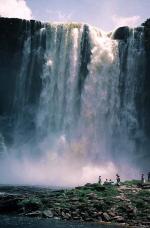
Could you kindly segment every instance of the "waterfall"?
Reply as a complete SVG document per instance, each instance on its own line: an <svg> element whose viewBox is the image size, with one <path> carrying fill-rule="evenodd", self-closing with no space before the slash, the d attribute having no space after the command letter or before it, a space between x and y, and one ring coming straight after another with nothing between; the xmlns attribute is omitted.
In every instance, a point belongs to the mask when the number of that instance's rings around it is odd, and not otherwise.
<svg viewBox="0 0 150 228"><path fill-rule="evenodd" d="M145 71L146 67L145 66L145 59L144 36L144 31L142 27L138 27L140 28L130 29L129 37L126 42L122 41L119 43L120 61L119 91L120 103L120 129L118 129L118 135L120 143L120 150L121 154L124 158L126 157L130 157L136 160L136 156L138 156L139 149L139 145L144 142L145 135L143 127L143 123L144 117L141 113L142 105L142 98L144 90L143 81L144 83Z"/></svg>
<svg viewBox="0 0 150 228"><path fill-rule="evenodd" d="M5 157L7 152L7 148L5 142L5 140L2 134L0 132L0 157L1 159Z"/></svg>
<svg viewBox="0 0 150 228"><path fill-rule="evenodd" d="M119 94L117 88L119 84L119 71L118 42L110 38L103 32L98 31L96 28L80 26L74 28L64 25L52 25L41 31L46 33L46 49L44 57L44 63L43 72L41 76L42 80L42 89L39 104L39 108L37 111L37 130L40 138L44 136L53 144L55 138L65 137L70 146L85 147L82 152L85 156L93 159L98 158L107 157L111 148L106 148L109 142L108 137L112 137L113 133L113 129L117 121L118 117L119 101L118 102ZM83 41L89 44L91 50L83 49ZM82 61L85 61L84 72L83 70ZM79 80L83 77L82 81ZM87 36L85 40L85 35Z"/></svg>
<svg viewBox="0 0 150 228"><path fill-rule="evenodd" d="M30 165L36 167L33 173L38 172L37 164L39 164L44 174L50 172L54 174L54 178L49 181L53 184L57 178L59 179L59 173L55 174L56 169L65 174L69 171L70 173L77 172L77 180L80 175L79 170L83 172L93 169L98 175L99 169L94 167L103 167L100 172L104 172L106 166L110 172L116 173L118 167L124 166L129 167L138 163L138 159L142 159L142 151L146 136L144 128L144 117L141 112L142 106L142 95L144 90L145 60L144 32L142 27L133 29L129 29L129 34L124 39L116 40L111 35L91 26L82 24L46 24L36 25L32 26L28 25L22 48L21 65L17 74L12 109L12 138L11 143L8 147L12 154L16 154L25 159L25 168L27 164L26 158L32 161ZM61 176L61 183L67 181ZM1 140L3 145L5 140Z"/></svg>
<svg viewBox="0 0 150 228"><path fill-rule="evenodd" d="M80 41L82 32L82 29L79 25L78 28L72 28L68 26L64 25L53 25L47 27L46 31L46 49L44 59L45 63L43 68L43 72L41 76L42 80L42 90L40 98L38 115L37 116L37 127L41 134L47 133L48 134L62 131L63 133L66 128L74 127L74 122L73 118L74 114L74 103L76 86L77 78L78 77Z"/></svg>
<svg viewBox="0 0 150 228"><path fill-rule="evenodd" d="M18 108L17 127L17 133L20 126L23 131L25 126L34 121L35 134L37 141L48 140L51 145L56 143L61 137L65 137L68 143L75 143L86 144L84 151L90 159L102 160L115 155L116 160L118 155L121 151L122 156L126 156L126 152L135 154L135 139L139 134L143 134L140 130L136 100L137 93L140 93L138 86L142 89L142 75L144 72L144 55L143 32L142 28L137 30L131 28L129 36L126 41L120 41L114 40L104 32L89 26L77 24L47 24L32 38L30 32L24 44L23 52L22 65L19 76L15 100L15 104L20 106ZM41 88L37 105L29 103L29 99L33 74L33 70L36 66L37 60L42 70L38 77L41 79ZM32 113L35 108L34 115L30 114Z"/></svg>

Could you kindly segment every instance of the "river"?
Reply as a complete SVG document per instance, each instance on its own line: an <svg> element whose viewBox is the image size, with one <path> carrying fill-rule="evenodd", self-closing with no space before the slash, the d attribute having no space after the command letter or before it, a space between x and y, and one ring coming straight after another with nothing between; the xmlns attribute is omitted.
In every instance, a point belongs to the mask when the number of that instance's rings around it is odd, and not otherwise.
<svg viewBox="0 0 150 228"><path fill-rule="evenodd" d="M39 219L35 218L23 217L9 216L1 215L0 218L0 228L119 228L119 226L115 225L109 225L91 224L75 222L69 222L57 220L51 219Z"/></svg>

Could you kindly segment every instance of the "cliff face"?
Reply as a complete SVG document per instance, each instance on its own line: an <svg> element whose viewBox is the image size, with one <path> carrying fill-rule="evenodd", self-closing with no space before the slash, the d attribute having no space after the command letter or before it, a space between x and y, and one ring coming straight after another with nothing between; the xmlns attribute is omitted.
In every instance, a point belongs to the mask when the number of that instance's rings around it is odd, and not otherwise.
<svg viewBox="0 0 150 228"><path fill-rule="evenodd" d="M144 126L146 133L148 136L149 139L150 137L150 19L148 19L144 24L143 22L144 30L144 40L145 44L146 60L146 72L144 80L144 92L142 101L143 107L143 114L145 117L145 121Z"/></svg>
<svg viewBox="0 0 150 228"><path fill-rule="evenodd" d="M43 25L39 22L33 21L30 22L25 20L15 19L4 18L0 18L0 73L0 116L7 115L9 115L12 110L13 99L15 94L15 86L22 62L22 56L24 41L27 37L28 33L30 32L33 38L37 30L39 30L42 26Z"/></svg>
<svg viewBox="0 0 150 228"><path fill-rule="evenodd" d="M135 93L136 94L135 99L136 108L138 111L138 115L139 127L144 132L138 136L140 137L137 136L136 142L137 154L141 155L146 158L145 159L140 161L142 165L143 166L144 166L143 162L147 163L147 167L150 160L150 155L149 151L150 147L150 139L149 141L150 135L150 19L148 19L141 25L144 27L141 27L137 28L137 31L142 29L143 31L144 54L139 63L140 64L144 66L138 70L136 78L139 78L139 84L137 84L137 87ZM114 32L113 37L114 39L122 41L126 43L130 35L130 31L129 27L120 27ZM123 62L121 62L121 66L122 70L121 71L123 72L122 77L125 78L126 76L126 69L127 65L126 60L127 58L128 46L126 49L126 53L124 53L125 57ZM124 83L121 83L120 92L121 90L120 96L122 96L124 92ZM134 38L136 41L137 37L136 32L135 31ZM122 51L122 46L120 49L120 54ZM139 76L142 75L142 77Z"/></svg>
<svg viewBox="0 0 150 228"><path fill-rule="evenodd" d="M31 36L31 56L33 56L34 51L36 48L34 45L34 40L37 38L36 33L43 27L42 22L21 20L21 19L0 18L0 78L0 120L1 130L8 141L12 138L11 134L15 125L15 113L14 106L16 110L16 108L14 103L16 94L17 87L17 83L19 80L19 75L21 75L21 68L23 61L24 43L28 36ZM40 92L41 81L40 76L41 70L37 62L35 66L37 66L33 70L33 76L30 81L31 85L30 84L31 88L29 96L29 103L35 103L38 96L39 96ZM27 79L24 86L27 88L28 81ZM33 63L31 58L30 68L32 67ZM18 102L18 108L22 105ZM37 74L37 80L34 79Z"/></svg>
<svg viewBox="0 0 150 228"><path fill-rule="evenodd" d="M43 25L39 22L33 21L30 22L25 20L15 19L4 18L0 18L0 57L1 55L0 62L0 115L9 115L12 110L13 99L15 94L15 87L18 75L19 75L20 67L22 63L22 53L23 49L24 41L27 37L28 33L32 33L30 34L34 37L37 30L39 30L42 26Z"/></svg>
<svg viewBox="0 0 150 228"><path fill-rule="evenodd" d="M49 132L53 132L59 134L63 133L70 136L81 134L80 129L82 129L82 134L86 136L88 140L92 140L90 135L92 131L95 142L97 143L96 148L88 148L89 151L95 151L102 146L106 147L109 151L113 150L112 154L117 159L119 150L122 150L125 157L129 148L129 154L132 149L137 156L144 158L143 162L150 160L149 153L150 144L149 140L150 134L150 31L150 21L148 20L140 27L133 30L126 27L118 28L113 35L113 40L99 31L86 25L83 26L75 24L68 25L58 24L60 25L44 24L33 20L29 21L17 19L0 18L0 120L1 132L7 140L13 141L12 136L15 130L21 129L22 138L30 132L34 133L39 131L41 138ZM99 145L102 138L106 145ZM128 148L128 141L133 145Z"/></svg>

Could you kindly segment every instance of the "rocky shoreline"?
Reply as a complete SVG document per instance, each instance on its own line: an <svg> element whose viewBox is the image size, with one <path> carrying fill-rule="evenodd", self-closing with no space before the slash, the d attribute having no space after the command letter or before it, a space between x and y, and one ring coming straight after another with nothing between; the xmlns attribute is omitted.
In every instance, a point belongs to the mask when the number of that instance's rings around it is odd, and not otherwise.
<svg viewBox="0 0 150 228"><path fill-rule="evenodd" d="M68 220L74 220L84 222L90 222L102 224L104 223L113 224L117 224L132 227L143 227L147 228L150 227L150 188L149 184L142 186L138 185L138 181L127 181L118 186L102 186L98 184L86 184L85 186L77 187L73 189L69 189L53 190L49 188L19 187L12 187L0 186L0 214L10 214L22 216L26 216L44 218L50 218Z"/></svg>

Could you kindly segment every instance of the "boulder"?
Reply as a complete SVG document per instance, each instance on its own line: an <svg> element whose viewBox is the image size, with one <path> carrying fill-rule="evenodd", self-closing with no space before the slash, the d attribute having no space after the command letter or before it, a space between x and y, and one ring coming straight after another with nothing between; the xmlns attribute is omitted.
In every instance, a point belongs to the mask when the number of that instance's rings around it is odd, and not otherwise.
<svg viewBox="0 0 150 228"><path fill-rule="evenodd" d="M113 39L118 40L126 40L129 36L130 28L127 26L123 26L125 27L120 27L117 29L115 31L112 36Z"/></svg>
<svg viewBox="0 0 150 228"><path fill-rule="evenodd" d="M51 210L46 210L44 211L43 212L43 217L48 218L52 218L54 216Z"/></svg>
<svg viewBox="0 0 150 228"><path fill-rule="evenodd" d="M108 221L107 222L111 220L110 216L105 212L102 214L102 218L104 221Z"/></svg>
<svg viewBox="0 0 150 228"><path fill-rule="evenodd" d="M112 219L119 223L123 223L125 221L123 217L121 216L116 216Z"/></svg>

